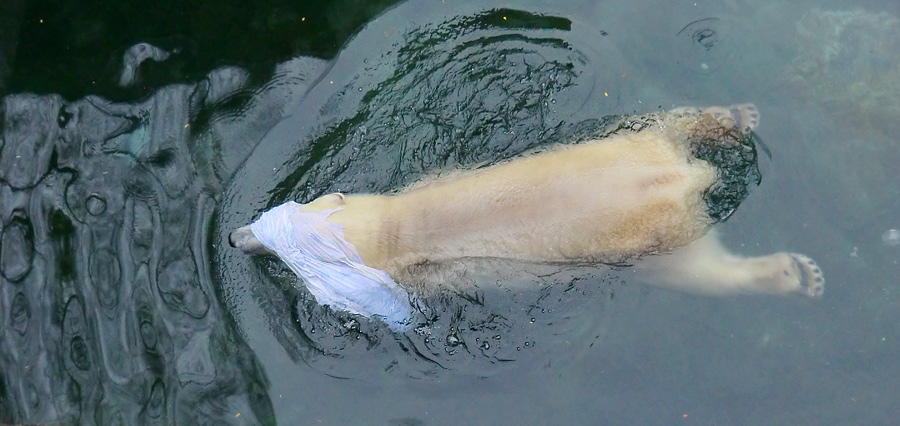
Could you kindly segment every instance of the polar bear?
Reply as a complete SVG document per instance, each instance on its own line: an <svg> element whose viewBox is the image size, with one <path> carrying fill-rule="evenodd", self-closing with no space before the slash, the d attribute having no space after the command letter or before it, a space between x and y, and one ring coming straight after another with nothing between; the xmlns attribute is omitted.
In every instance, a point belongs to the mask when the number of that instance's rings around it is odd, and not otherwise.
<svg viewBox="0 0 900 426"><path fill-rule="evenodd" d="M231 232L228 242L247 253L275 253L302 278L320 303L368 316L381 317L400 330L411 315L406 292L427 293L441 287L440 274L427 273L444 265L480 258L543 263L631 265L645 281L667 288L705 295L722 295L742 293L821 295L824 289L824 275L811 258L794 252L747 258L730 253L719 241L711 226L726 219L747 195L748 186L759 182L752 132L759 123L759 113L751 103L725 107L685 108L615 119L577 140L490 166L457 172L417 184L395 194L326 194L304 205L290 202L266 212L254 223Z"/></svg>

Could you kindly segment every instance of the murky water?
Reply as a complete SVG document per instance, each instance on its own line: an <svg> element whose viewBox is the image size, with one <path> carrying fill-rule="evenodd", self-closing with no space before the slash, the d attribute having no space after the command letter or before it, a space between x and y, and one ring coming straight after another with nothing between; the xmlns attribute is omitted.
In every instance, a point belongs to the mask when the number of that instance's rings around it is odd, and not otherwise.
<svg viewBox="0 0 900 426"><path fill-rule="evenodd" d="M20 91L2 98L0 157L0 423L81 424L452 424L594 424L602 418L612 423L665 424L688 420L703 424L810 424L850 418L869 424L891 424L900 414L889 402L896 393L896 301L897 248L884 236L898 227L895 155L892 98L866 92L868 85L890 80L900 59L885 48L900 32L900 22L887 13L811 11L802 6L770 10L739 2L717 7L628 7L586 3L553 8L526 3L496 8L410 1L374 19L330 61L303 56L282 60L260 84L258 70L226 65L189 81L164 85L145 96L116 101L95 95L74 98ZM304 202L329 192L389 192L442 170L503 160L532 148L565 140L584 120L684 104L700 105L754 101L762 108L761 136L774 153L760 187L726 226L728 245L748 254L785 249L808 252L826 268L830 285L822 303L772 298L703 299L632 285L613 268L520 267L487 262L458 275L468 290L417 300L420 318L408 333L394 334L382 324L318 306L290 271L273 259L247 257L225 245L225 234L288 199ZM149 45L133 49L132 58L166 59ZM843 45L862 46L874 55L857 57ZM861 77L844 87L833 83L847 73ZM134 63L121 76L137 80L141 66ZM869 143L846 149L842 137ZM862 106L866 119L847 118ZM845 152L836 171L834 153Z"/></svg>

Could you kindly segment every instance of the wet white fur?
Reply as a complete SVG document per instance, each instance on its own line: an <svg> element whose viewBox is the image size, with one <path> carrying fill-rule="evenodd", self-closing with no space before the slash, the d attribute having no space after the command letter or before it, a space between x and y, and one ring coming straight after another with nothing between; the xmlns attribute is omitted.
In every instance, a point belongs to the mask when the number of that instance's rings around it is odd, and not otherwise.
<svg viewBox="0 0 900 426"><path fill-rule="evenodd" d="M421 184L395 195L358 195L328 194L302 206L305 212L339 208L326 219L343 227L344 237L355 246L366 265L385 271L404 287L422 292L443 285L422 271L469 258L489 258L523 262L608 263L628 262L654 285L700 294L717 295L744 293L821 295L825 284L820 270L809 257L789 252L749 258L730 253L710 230L710 220L701 193L716 181L716 168L692 156L685 134L710 125L750 131L758 125L759 114L750 103L728 107L686 108L660 114L656 124L638 132L621 132L604 139L567 146ZM264 250L245 227L232 233L232 244L248 252Z"/></svg>

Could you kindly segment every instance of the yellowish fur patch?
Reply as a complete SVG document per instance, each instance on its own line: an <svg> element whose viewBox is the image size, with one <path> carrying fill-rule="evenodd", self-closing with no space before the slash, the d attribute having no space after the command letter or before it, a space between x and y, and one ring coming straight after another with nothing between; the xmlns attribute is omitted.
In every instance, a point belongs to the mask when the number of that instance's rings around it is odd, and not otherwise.
<svg viewBox="0 0 900 426"><path fill-rule="evenodd" d="M825 287L822 272L811 258L791 252L751 258L733 255L709 232L712 224L727 217L747 192L729 193L722 183L723 175L733 180L756 166L754 148L742 145L759 123L759 113L751 103L727 107L685 108L623 120L624 127L596 139L557 147L487 167L453 173L415 185L393 195L325 195L301 207L308 212L336 209L326 220L342 227L343 237L355 247L365 265L385 271L403 286L419 290L439 287L441 283L430 283L416 271L471 258L486 258L526 262L557 263L630 263L651 284L703 294L755 293L821 295ZM246 226L231 234L229 242L251 254L266 251ZM711 216L710 199L725 199L726 206L716 206L716 217Z"/></svg>
<svg viewBox="0 0 900 426"><path fill-rule="evenodd" d="M694 241L706 233L711 222L706 214L702 194L716 179L715 167L692 157L688 139L701 126L722 127L709 116L684 120L679 116L662 115L657 123L639 132L622 132L603 139L565 146L481 169L462 172L392 195L347 195L340 199L331 194L328 203L317 200L308 205L311 212L342 205L328 220L343 226L345 238L355 245L366 264L384 270L400 281L414 279L405 273L410 266L472 257L505 259L532 262L618 263L647 253L666 252Z"/></svg>

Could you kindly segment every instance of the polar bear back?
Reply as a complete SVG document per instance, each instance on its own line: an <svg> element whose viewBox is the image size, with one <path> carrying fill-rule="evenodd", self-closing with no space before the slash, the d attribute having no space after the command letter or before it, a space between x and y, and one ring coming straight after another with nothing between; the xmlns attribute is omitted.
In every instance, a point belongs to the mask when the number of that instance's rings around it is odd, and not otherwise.
<svg viewBox="0 0 900 426"><path fill-rule="evenodd" d="M686 140L673 137L665 127L651 127L640 132L619 134L603 139L559 148L483 169L472 171L400 194L382 198L379 206L371 204L364 209L345 208L332 214L329 220L344 225L348 239L368 240L364 246L371 248L368 259L394 276L410 265L472 257L508 259L532 262L593 262L616 263L638 255L667 250L684 245L702 236L710 225L701 196L716 180L715 167L693 158ZM359 235L353 225L379 216L387 222L379 227L387 232L379 235ZM352 194L345 199L349 207L354 203Z"/></svg>

